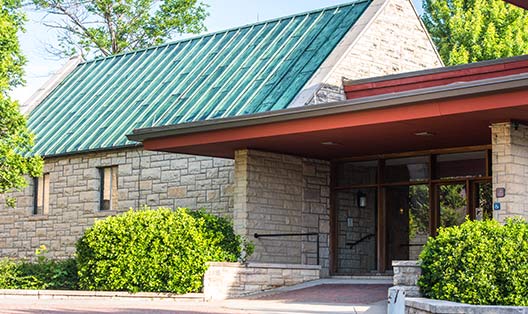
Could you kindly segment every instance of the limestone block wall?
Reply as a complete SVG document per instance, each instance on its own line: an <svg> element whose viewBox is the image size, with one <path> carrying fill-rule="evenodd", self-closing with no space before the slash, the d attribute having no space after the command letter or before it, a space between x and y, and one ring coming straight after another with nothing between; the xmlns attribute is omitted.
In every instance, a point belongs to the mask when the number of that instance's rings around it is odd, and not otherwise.
<svg viewBox="0 0 528 314"><path fill-rule="evenodd" d="M358 79L433 68L443 66L442 62L434 47L426 30L413 7L410 0L390 0L386 1L376 1L371 4L382 7L375 13L378 14L366 28L348 52L338 64L335 69L324 83L340 86L343 77L350 79ZM360 23L356 27L361 27Z"/></svg>
<svg viewBox="0 0 528 314"><path fill-rule="evenodd" d="M36 248L43 244L48 247L52 256L57 257L71 256L75 249L75 243L87 227L91 226L95 220L140 206L144 204L154 207L162 206L175 207L205 208L214 213L232 217L234 172L232 160L145 151L139 148L75 155L45 159L44 172L50 175L49 213L45 215L33 215L33 188L32 184L21 192L12 194L17 198L17 208L6 208L4 199L0 199L0 256L33 257ZM118 166L118 210L99 211L100 180L98 167Z"/></svg>
<svg viewBox="0 0 528 314"><path fill-rule="evenodd" d="M528 220L528 127L524 125L507 122L508 123L498 123L492 124L492 163L493 191L497 188L506 188L506 196L498 199L493 192L493 201L501 203L501 210L494 210L494 218L502 222L508 217L521 216Z"/></svg>
<svg viewBox="0 0 528 314"><path fill-rule="evenodd" d="M366 194L368 200L366 208L359 208L357 205L357 190L350 190L336 191L334 203L337 213L337 241L336 245L337 251L337 272L344 275L359 274L364 274L372 271L376 271L376 233L376 189L363 189L362 192ZM347 245L347 243L353 243L372 234L372 236L353 246ZM348 225L351 218L352 226Z"/></svg>
<svg viewBox="0 0 528 314"><path fill-rule="evenodd" d="M330 167L329 162L299 157L251 150L240 150L235 153L235 189L234 222L237 233L247 236L255 245L255 251L249 260L263 262L317 265L316 253L317 248L315 236L306 236L263 238L254 239L253 234L294 233L318 232L320 243L320 263L322 267L322 276L327 276L329 272L329 238L330 228L329 205L329 195Z"/></svg>
<svg viewBox="0 0 528 314"><path fill-rule="evenodd" d="M285 286L289 286L309 281L315 280L320 278L320 266L314 265L284 264L249 263L245 264L233 263L223 263L213 262L208 264L208 268L204 276L204 296L206 300L220 300Z"/></svg>

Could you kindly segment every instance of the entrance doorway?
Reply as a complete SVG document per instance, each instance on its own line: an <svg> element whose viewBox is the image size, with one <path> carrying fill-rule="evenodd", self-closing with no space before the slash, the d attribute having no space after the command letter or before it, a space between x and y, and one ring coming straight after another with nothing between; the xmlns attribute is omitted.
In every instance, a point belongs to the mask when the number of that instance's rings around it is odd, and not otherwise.
<svg viewBox="0 0 528 314"><path fill-rule="evenodd" d="M394 186L385 188L385 198L387 219L386 244L387 250L386 269L392 269L392 260L416 260L429 236L431 219L430 220L429 185L410 185L408 186Z"/></svg>
<svg viewBox="0 0 528 314"><path fill-rule="evenodd" d="M417 260L429 236L435 236L439 227L447 227L461 224L467 219L486 219L492 217L492 196L490 154L490 149L465 148L458 152L453 149L448 150L430 151L428 155L422 152L379 156L374 159L355 159L334 163L332 194L332 227L333 255L332 273L344 275L382 273L392 270L392 260Z"/></svg>

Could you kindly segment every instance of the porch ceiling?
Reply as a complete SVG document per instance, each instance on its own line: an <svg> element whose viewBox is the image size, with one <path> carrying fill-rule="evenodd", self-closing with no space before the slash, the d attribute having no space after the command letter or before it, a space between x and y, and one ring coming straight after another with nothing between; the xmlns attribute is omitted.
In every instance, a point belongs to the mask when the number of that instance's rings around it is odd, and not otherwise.
<svg viewBox="0 0 528 314"><path fill-rule="evenodd" d="M345 102L351 108L338 113L331 113L336 107L327 107L326 113L281 121L272 121L201 131L189 131L184 127L177 130L180 134L169 136L150 136L143 139L145 149L210 156L232 158L235 150L247 148L330 160L337 158L443 148L491 144L490 123L515 120L521 122L528 121L528 91L524 82L521 87L494 90L485 88L479 92L460 91L455 88L455 94L433 97L427 100L416 99L416 92L406 100L392 105L383 104L388 99L365 103L359 100ZM421 131L433 134L430 136L417 136ZM323 145L327 141L338 145ZM156 133L148 130L144 134Z"/></svg>

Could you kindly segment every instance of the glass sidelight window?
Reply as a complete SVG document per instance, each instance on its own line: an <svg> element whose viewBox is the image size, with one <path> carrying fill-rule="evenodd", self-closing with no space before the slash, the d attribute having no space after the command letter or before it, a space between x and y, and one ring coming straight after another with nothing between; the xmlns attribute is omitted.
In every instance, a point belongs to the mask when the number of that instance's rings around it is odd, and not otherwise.
<svg viewBox="0 0 528 314"><path fill-rule="evenodd" d="M448 227L462 224L468 215L468 202L466 184L464 183L456 183L454 184L441 184L437 185L437 195L439 211L439 227Z"/></svg>

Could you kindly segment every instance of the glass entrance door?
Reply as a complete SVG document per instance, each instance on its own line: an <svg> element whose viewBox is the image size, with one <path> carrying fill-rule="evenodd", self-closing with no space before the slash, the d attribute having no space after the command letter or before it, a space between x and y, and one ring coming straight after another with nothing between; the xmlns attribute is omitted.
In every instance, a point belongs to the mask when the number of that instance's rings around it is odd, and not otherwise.
<svg viewBox="0 0 528 314"><path fill-rule="evenodd" d="M429 236L430 230L430 226L429 185L408 185L406 186L391 186L385 188L385 211L387 216L386 249L387 250L386 269L392 269L392 260L417 260L420 253Z"/></svg>

